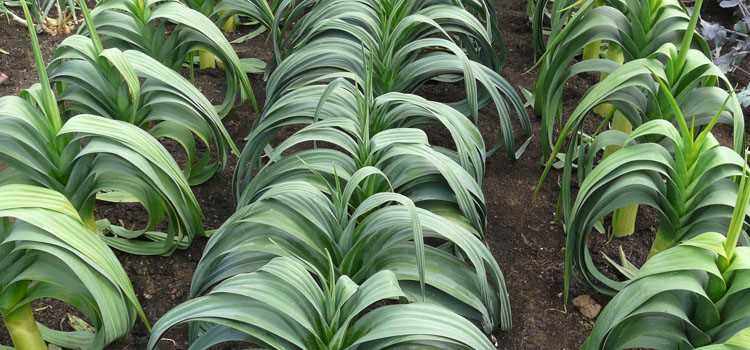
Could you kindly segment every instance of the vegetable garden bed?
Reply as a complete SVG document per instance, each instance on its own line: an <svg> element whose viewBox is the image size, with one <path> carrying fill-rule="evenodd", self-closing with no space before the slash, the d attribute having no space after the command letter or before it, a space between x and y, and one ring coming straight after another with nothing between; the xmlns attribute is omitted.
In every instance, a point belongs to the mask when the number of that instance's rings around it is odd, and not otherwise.
<svg viewBox="0 0 750 350"><path fill-rule="evenodd" d="M542 185L536 198L532 199L535 185L542 174L545 159L539 139L540 120L532 116L533 139L520 159L512 160L503 152L498 152L487 159L484 179L487 225L485 240L503 272L510 296L513 326L508 332L494 330L493 337L499 349L578 349L592 332L594 321L584 316L571 304L566 309L563 300L563 282L565 234L555 215L562 172L554 171ZM198 236L187 250L178 250L166 257L133 255L120 252L116 253L131 281L147 317L152 323L189 297L191 279L208 240ZM497 0L496 4L502 37L507 48L506 62L500 74L518 90L522 88L533 91L538 72L534 64L535 55L525 0ZM0 96L16 94L38 80L26 30L20 26L1 22L0 27L1 46L8 54L0 53L0 71L10 75L9 81L0 85ZM203 227L214 228L221 226L235 211L235 195L231 184L237 157L230 156L225 170L202 184L192 187L204 215ZM596 238L593 250L616 256L620 244L632 262L640 264L646 260L653 235L659 225L654 210L642 210L633 237L608 243L605 239ZM74 329L76 311L61 303L45 299L34 303L38 320L48 325L59 325L64 330ZM235 143L242 149L258 115L246 104L236 108L222 121ZM97 207L97 216L120 221L122 227L140 227L146 223L146 213L137 206L104 204ZM222 70L196 71L196 85L215 105L222 102L227 84ZM266 34L234 46L240 57L255 57L270 63L272 57L272 46ZM453 101L464 94L464 85L428 84L419 91L420 95L435 101ZM590 77L578 77L567 83L564 108L569 113L595 80ZM496 145L498 130L496 109L491 105L482 109L479 127L487 145ZM144 349L149 339L148 332L140 321L127 337L109 345L107 349ZM166 333L159 343L160 349L188 349L187 326L181 326ZM592 295L597 303L605 306L609 298L595 293L580 280L574 279L570 296ZM40 35L44 58L49 61L62 36ZM266 98L266 84L261 75L250 75L252 87L261 106ZM426 132L432 144L444 145L451 136L442 129L432 128ZM721 128L716 135L722 143L731 147L732 137L728 128ZM166 143L167 148L182 162L185 158L184 152L175 143ZM0 344L11 344L7 331L0 325ZM747 85L747 80L736 74L737 85ZM517 127L516 143L522 144L522 131ZM228 35L232 39L247 34L246 30ZM598 254L594 259L599 263L606 263ZM604 273L616 274L612 268ZM292 133L283 132L284 138Z"/></svg>

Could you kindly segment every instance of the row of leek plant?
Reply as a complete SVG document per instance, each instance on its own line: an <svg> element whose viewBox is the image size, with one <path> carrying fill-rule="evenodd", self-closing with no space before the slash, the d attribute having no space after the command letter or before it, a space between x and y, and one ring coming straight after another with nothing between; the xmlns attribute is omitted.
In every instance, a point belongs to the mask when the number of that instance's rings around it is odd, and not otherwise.
<svg viewBox="0 0 750 350"><path fill-rule="evenodd" d="M691 127L663 81L660 85L674 107L670 111L678 124L677 128L665 119L646 122L630 135L619 135L626 138L625 145L601 162L584 181L566 226L566 289L569 284L572 261L578 261L586 279L604 293L615 295L599 316L591 334L581 348L586 350L643 348L657 349L750 350L750 309L747 304L750 294L750 242L745 231L748 222L750 190L746 160L729 148L720 146L710 132L721 114L721 109L705 129L699 132ZM626 279L622 281L612 279L595 268L586 244L593 220L613 212L619 205L630 202L650 206L659 214L659 224L649 258L639 269L623 257L620 263L612 262Z"/></svg>
<svg viewBox="0 0 750 350"><path fill-rule="evenodd" d="M361 84L367 74L368 60L371 60L376 80L372 83L375 94L380 95L390 92L415 93L427 83L437 81L464 85L465 97L458 96L450 105L478 122L480 108L491 102L495 104L499 125L498 146L492 147L491 153L503 147L511 158L517 158L522 153L530 138L519 147L515 145L512 120L515 113L522 132L529 136L531 126L522 101L509 83L498 74L503 62L503 45L497 27L493 1L464 0L448 3L434 0L404 1L397 0L377 1L372 0L334 1L305 0L297 3L291 9L292 3L283 3L277 12L286 14L285 20L296 24L273 37L285 37L274 41L274 56L278 64L267 87L267 103L275 101L290 88L313 84L332 74L348 73Z"/></svg>
<svg viewBox="0 0 750 350"><path fill-rule="evenodd" d="M84 1L81 5L90 36L72 35L59 46L50 67L45 67L35 30L29 25L33 53L40 81L17 96L0 97L0 213L0 315L17 349L47 349L47 342L67 348L100 349L129 332L138 318L150 327L126 273L107 244L125 251L142 254L168 254L178 247L186 247L195 236L203 232L201 210L189 185L203 182L224 166L228 152L239 153L223 126L215 107L191 84L174 71L141 51L108 48L98 33ZM77 309L92 326L93 332L61 332L36 323L32 303L43 298L57 299ZM143 230L133 231L95 218L97 200L140 203L148 214L148 224ZM172 139L183 147L188 159L182 169L158 139ZM30 16L25 2L21 1L27 20ZM206 154L201 156L197 150L202 148ZM154 231L163 226L167 232Z"/></svg>
<svg viewBox="0 0 750 350"><path fill-rule="evenodd" d="M741 106L729 81L705 53L705 41L694 32L700 15L702 0L697 1L692 17L688 15L678 2L667 0L645 2L635 1L613 2L612 6L594 1L583 2L569 18L559 31L551 36L545 53L541 59L540 73L536 88L536 110L542 117L542 142L545 154L549 156L541 181L560 158L569 166L578 168L577 178L580 183L587 175L583 165L584 159L578 156L587 148L597 146L592 142L607 128L627 133L649 121L671 116L669 102L656 80L664 80L695 128L705 127L717 109L724 110L719 121L733 127L733 148L738 152L743 151L744 133L744 119ZM599 74L600 81L587 91L567 118L563 118L562 100L565 93L564 86L571 78L587 73ZM613 229L616 237L633 234L638 207L633 205L626 205L614 215ZM563 182L562 202L569 202L572 177ZM605 151L605 157L618 148L613 145ZM584 60L574 63L575 56L582 53ZM598 120L589 118L593 115L599 116ZM601 58L603 46L606 57ZM567 148L567 153L561 154L562 149Z"/></svg>
<svg viewBox="0 0 750 350"><path fill-rule="evenodd" d="M147 150L119 138L124 137L135 140L143 137L145 132L129 124L87 115L78 116L64 121L45 71L34 31L30 26L41 83L23 93L22 97L8 96L0 98L0 155L3 166L0 176L0 190L2 197L0 244L2 275L0 279L0 314L15 346L21 349L47 349L46 340L65 347L100 348L129 332L139 314L146 321L129 280L114 254L97 235L93 223L71 201L84 204L92 202L90 193L100 188L126 188L121 178L123 172L133 174L129 188L148 187L148 177L137 164L144 161L146 167L155 167L160 162L148 163ZM32 302L42 298L57 299L77 308L94 328L95 333L73 334L56 331L36 324ZM27 18L30 18L25 2L22 2ZM127 152L138 157L126 158Z"/></svg>
<svg viewBox="0 0 750 350"><path fill-rule="evenodd" d="M74 35L66 38L55 51L55 56L46 70L40 56L37 64L42 78L41 87L35 86L28 90L28 99L10 98L11 106L17 108L16 117L25 119L38 118L36 110L22 105L47 101L66 107L55 116L45 110L46 117L54 120L49 131L36 133L40 147L46 147L43 135L54 139L68 125L86 115L110 123L116 121L122 126L138 130L145 142L119 132L113 127L101 127L104 131L82 127L74 131L81 135L104 136L117 142L127 144L135 155L98 148L95 153L114 153L139 170L129 179L119 179L113 183L95 185L101 176L93 177L98 171L78 169L75 165L83 159L67 153L66 144L91 143L78 137L62 141L58 149L51 150L51 154L19 152L15 143L8 143L8 169L17 178L22 177L66 194L87 222L94 223L111 246L130 253L150 255L169 254L178 248L186 248L196 236L203 233L202 213L190 186L203 183L225 166L229 152L239 153L214 107L191 83L174 71L142 51L107 48L87 8L81 3L89 37ZM145 227L133 230L102 220L95 222L94 213L96 200L137 203L146 210L148 217ZM172 140L182 147L187 158L182 168L157 140ZM28 142L23 134L12 134L23 144ZM39 91L47 91L46 84L50 84L50 91L41 98ZM140 154L144 161L133 161ZM116 175L117 171L113 169L110 176Z"/></svg>
<svg viewBox="0 0 750 350"><path fill-rule="evenodd" d="M707 58L709 51L704 39L695 32L703 0L697 1L692 18L677 0L617 1L583 1L561 28L551 34L545 52L539 61L539 75L535 88L535 109L542 117L542 139L545 155L559 150L558 146L575 130L569 130L579 125L579 114L588 114L591 108L598 107L595 111L606 122L619 119L621 124L630 123L632 128L640 125L639 114L658 115L658 111L668 109L666 99L653 88L656 84L643 81L642 75L651 76L651 70L657 70L664 77L683 109L697 116L696 127L705 124L726 98L727 94L734 95L731 84L716 66ZM587 110L572 114L566 121L562 119L563 109L562 100L565 95L565 85L573 78L586 74L599 74L599 91L589 90L578 105L586 105ZM728 106L728 117L722 121L735 125L735 150L741 151L744 122L738 100L734 97ZM554 129L561 124L567 129L555 138ZM586 104L597 91L599 95L593 106ZM583 55L583 61L575 62L578 55ZM629 64L629 70L621 66Z"/></svg>
<svg viewBox="0 0 750 350"><path fill-rule="evenodd" d="M655 23L662 31L651 33L647 30L633 36L634 40L656 40L660 41L667 40L677 32L684 31L685 27L679 23L685 21L686 11L680 2L668 0L636 2L629 0L532 0L528 2L527 11L532 28L533 46L538 55L543 54L550 44L546 41L553 41L555 37L561 34L569 23L577 21L579 16L598 16L598 14L587 12L595 8L605 6L618 10L619 15L616 11L611 19L620 20L620 14L626 14L634 9L638 10L631 19L642 20L644 28L648 28ZM587 53L596 53L599 49L594 45L589 45ZM603 22L595 25L602 26Z"/></svg>
<svg viewBox="0 0 750 350"><path fill-rule="evenodd" d="M549 155L542 181L559 158L564 159L561 198L561 210L565 221L566 243L564 288L566 302L574 269L598 292L615 296L600 316L583 349L656 348L749 349L750 314L740 300L750 295L746 248L736 246L750 243L743 227L747 220L748 191L746 163L738 153L744 152L744 116L730 83L705 53L705 42L694 33L703 1L698 0L690 17L678 1L656 1L585 1L574 3L556 0L552 7L568 11L553 11L553 30L541 61L535 106L544 119L542 137ZM616 279L599 269L589 248L591 232L612 213L611 236L620 237L634 233L638 204L652 207L660 218L647 262L639 269L621 253L620 262L605 257L626 280ZM565 81L585 73L599 74L600 81L585 93L567 120L563 120L556 140L553 133L561 116ZM733 149L721 146L711 132L718 122L733 126ZM585 124L591 114L600 115L601 121L591 134ZM575 181L581 184L574 202L571 198ZM576 55L583 54L584 61L573 63ZM737 178L744 177L738 189Z"/></svg>
<svg viewBox="0 0 750 350"><path fill-rule="evenodd" d="M188 178L188 185L199 185L224 168L229 152L240 153L221 123L222 113L232 106L236 98L232 80L248 88L244 90L252 96L247 75L238 68L228 74L228 91L224 104L215 107L190 83L170 68L177 69L198 50L209 50L233 66L239 66L240 62L231 46L208 18L176 1L149 2L108 2L97 8L90 17L83 3L86 25L82 31L89 36L75 35L67 38L57 49L49 70L50 79L57 92L57 100L67 107L63 119L79 114L89 114L122 121L141 127L158 139L171 139L183 148L186 158L182 169ZM148 224L140 230L130 230L104 221L100 221L100 229L108 233L107 242L118 249L137 254L168 254L177 248L184 248L203 230L200 209L188 186L179 179L158 173L148 174L159 191L136 191L128 195L118 192L77 194L78 207L85 208L86 219L92 221L94 196L104 200L141 203L149 214ZM19 173L39 181L50 172L49 166L32 165L28 155L13 151L11 157L18 157ZM171 185L158 184L157 177L169 178ZM166 24L174 25L169 36L165 37ZM155 231L159 226L166 227L166 233ZM66 185L67 179L59 184L60 189Z"/></svg>
<svg viewBox="0 0 750 350"><path fill-rule="evenodd" d="M155 325L148 348L154 349L168 328L189 322L191 348L202 349L228 342L241 342L272 349L380 349L396 347L494 349L485 334L511 325L509 300L501 270L483 241L487 212L482 191L486 153L483 138L470 118L453 107L411 94L428 80L465 81L468 97L457 104L469 111L492 98L506 121L512 104L525 119L520 99L488 65L500 62L491 39L491 27L460 6L440 1L347 1L302 1L286 13L299 13L283 42L275 42L278 64L269 79L267 104L243 151L235 178L238 206L236 213L212 235L193 278L190 300L170 311ZM431 125L445 130L449 136L444 147L432 145L423 129ZM280 141L277 135L291 127L292 134ZM476 80L484 84L480 94Z"/></svg>

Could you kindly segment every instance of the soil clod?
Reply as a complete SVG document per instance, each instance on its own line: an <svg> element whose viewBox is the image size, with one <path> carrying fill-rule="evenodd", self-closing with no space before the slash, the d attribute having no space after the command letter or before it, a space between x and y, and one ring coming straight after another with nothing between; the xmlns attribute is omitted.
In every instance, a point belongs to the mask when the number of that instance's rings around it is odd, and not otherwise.
<svg viewBox="0 0 750 350"><path fill-rule="evenodd" d="M573 299L573 303L581 314L585 317L589 319L595 319L599 314L602 308L602 306L589 295L585 294L577 297Z"/></svg>

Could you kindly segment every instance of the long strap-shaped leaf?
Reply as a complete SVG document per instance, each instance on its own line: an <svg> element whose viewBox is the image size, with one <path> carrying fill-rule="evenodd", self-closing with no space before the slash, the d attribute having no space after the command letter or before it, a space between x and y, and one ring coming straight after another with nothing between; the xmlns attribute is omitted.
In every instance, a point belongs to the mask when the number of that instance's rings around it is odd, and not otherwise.
<svg viewBox="0 0 750 350"><path fill-rule="evenodd" d="M449 5L432 1L396 1L385 3L377 1L349 1L331 0L316 3L291 31L283 45L287 47L283 59L270 77L268 85L268 102L273 103L290 89L316 83L338 72L354 74L360 82L367 80L367 74L374 74L373 85L375 96L391 92L413 93L429 81L450 82L464 82L467 97L454 104L455 108L477 121L479 108L490 101L495 103L501 128L500 140L511 158L517 157L511 124L511 114L517 114L524 133L530 133L530 124L521 100L510 85L497 74L500 62L492 46L493 35L470 12L455 4ZM476 54L466 47L477 47Z"/></svg>
<svg viewBox="0 0 750 350"><path fill-rule="evenodd" d="M476 127L456 109L404 93L387 93L398 84L409 91L429 80L462 81L465 72L471 78L464 81L471 96L465 103L467 115L475 114L485 97L476 80L498 83L481 63L492 62L492 56L482 57L494 35L457 2L451 6L433 1L392 1L384 2L331 0L318 2L304 1L289 13L307 9L288 34L289 54L276 43L278 57L286 56L269 81L270 100L242 155L234 181L240 208L211 238L195 274L191 291L194 298L169 315L150 343L152 347L164 329L181 322L191 322L192 345L201 348L232 340L248 342L279 349L377 349L400 345L451 349L488 347L487 337L477 334L479 324L486 334L498 326L510 327L510 304L499 267L481 239L486 219L481 183L484 172L485 146ZM300 260L319 280L294 286L303 290L302 296L289 292L278 293L287 301L269 299L254 292L247 304L235 296L248 290L237 283L247 278L257 279L272 268L297 277L309 274L277 261ZM378 297L350 308L342 303L385 276L391 276L392 297L406 296L412 305L366 310ZM407 67L413 54L428 57L433 46L451 62L440 66L440 60L422 61L439 69L424 73L417 64L411 66L412 80L379 81L391 74L382 68L390 61ZM431 146L425 132L416 128L436 123L442 126L452 135L448 148ZM404 329L399 323L419 316L418 310L434 312L449 322L427 324ZM389 320L398 327L362 325L354 335L350 330L359 324L360 313ZM301 127L285 139L274 143L276 133L288 126ZM462 329L457 333L437 331L437 326ZM481 43L465 50L460 45L476 39ZM278 311L259 309L260 304L284 308ZM243 310L230 310L228 305L243 305ZM362 55L362 43L372 52ZM497 108L510 109L504 101ZM219 297L232 298L226 305ZM398 32L399 38L383 37ZM312 149L298 150L310 144Z"/></svg>
<svg viewBox="0 0 750 350"><path fill-rule="evenodd" d="M114 47L124 50L133 49L143 52L175 70L181 69L183 63L191 59L196 50L205 50L215 55L224 63L227 70L227 90L223 103L216 108L221 116L227 115L237 101L241 102L249 99L253 108L257 110L257 103L249 80L235 51L222 33L209 18L177 1L157 1L113 0L96 7L91 14L105 47L109 48ZM167 22L176 25L175 29L169 34L162 22Z"/></svg>
<svg viewBox="0 0 750 350"><path fill-rule="evenodd" d="M567 220L566 281L569 281L573 265L577 265L586 280L601 292L610 294L622 288L622 283L615 281L601 273L593 262L588 247L589 233L600 218L629 203L636 203L654 207L659 214L660 222L654 245L655 252L707 231L726 232L737 197L737 187L730 179L742 174L744 163L741 157L730 149L720 146L712 138L702 150L688 174L681 165L689 152L684 148L682 138L671 124L663 120L656 120L647 123L634 131L632 138L636 140L654 135L669 138L674 151L654 143L630 144L604 160L588 174L580 189Z"/></svg>
<svg viewBox="0 0 750 350"><path fill-rule="evenodd" d="M88 347L99 348L128 333L138 315L147 321L128 278L116 257L96 233L86 228L74 207L59 193L39 187L23 185L0 186L0 217L11 218L15 220L0 244L1 248L12 247L11 261L4 257L0 262L3 271L12 272L11 267L18 269L15 276L3 276L3 290L10 285L27 281L32 283L27 295L11 308L16 308L40 298L57 298L79 309L94 326L96 334L87 335ZM36 257L23 264L22 259L27 256ZM61 336L65 342L76 338L72 336Z"/></svg>
<svg viewBox="0 0 750 350"><path fill-rule="evenodd" d="M724 237L717 233L706 233L675 247L658 254L650 259L627 285L607 306L599 317L592 333L582 348L587 350L637 348L670 349L675 348L741 350L750 349L747 337L750 330L750 308L746 308L746 301L750 294L750 251L745 247L739 247L733 257L731 267L722 273L719 262L725 256Z"/></svg>
<svg viewBox="0 0 750 350"><path fill-rule="evenodd" d="M115 48L106 49L97 54L92 40L79 35L75 35L66 39L56 51L56 57L50 65L50 76L52 80L64 83L60 99L68 103L68 110L79 113L91 113L129 122L147 129L156 137L170 138L182 145L188 157L184 171L189 177L191 185L203 183L225 164L228 152L240 153L223 125L221 119L205 96L190 83L178 74L144 53L132 50L123 52ZM196 137L209 151L199 160ZM122 94L127 94L128 98L124 99Z"/></svg>
<svg viewBox="0 0 750 350"><path fill-rule="evenodd" d="M193 238L202 231L202 217L200 208L187 180L177 164L164 147L148 133L131 124L91 115L79 115L68 120L61 130L60 134L74 134L76 139L88 138L89 142L77 156L78 160L88 156L113 155L118 160L110 161L106 158L97 158L89 170L78 176L88 177L91 173L99 177L93 180L94 187L90 189L73 187L70 192L89 191L88 193L80 193L83 199L91 200L97 193L105 191L121 191L137 198L155 218L161 218L160 212L166 211L170 220L169 229L165 234L150 232L145 235L155 242L122 239L118 237L107 238L108 242L119 249L140 254L169 254L179 245L189 245ZM127 239L132 234L123 228L113 226L114 235L124 235ZM72 178L71 183L76 184L83 180ZM132 177L123 177L126 173ZM134 235L140 236L143 232Z"/></svg>
<svg viewBox="0 0 750 350"><path fill-rule="evenodd" d="M378 308L361 316L366 309L376 303L402 296L394 275L386 270L374 275L358 286L346 277L339 278L332 290L335 294L327 294L307 272L304 265L291 258L276 258L255 273L237 275L217 285L209 295L192 300L171 311L156 324L148 348L153 349L161 335L169 328L185 321L199 321L209 324L221 325L242 333L242 338L235 332L220 331L219 327L204 326L205 332L196 350L230 340L239 340L251 342L273 349L380 349L396 345L426 346L451 349L457 346L473 349L493 349L488 339L468 321L441 307L425 304L392 305ZM329 339L319 336L326 333L322 327L332 326L325 317L325 305L331 305L336 315L337 331Z"/></svg>

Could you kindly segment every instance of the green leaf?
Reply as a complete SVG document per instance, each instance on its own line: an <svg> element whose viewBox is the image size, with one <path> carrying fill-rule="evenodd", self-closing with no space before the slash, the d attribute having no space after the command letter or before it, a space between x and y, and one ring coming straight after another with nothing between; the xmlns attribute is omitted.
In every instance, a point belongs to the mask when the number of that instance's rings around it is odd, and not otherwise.
<svg viewBox="0 0 750 350"><path fill-rule="evenodd" d="M14 254L0 260L0 266L5 273L0 279L0 285L4 291L8 286L26 281L34 282L22 299L14 305L2 305L12 309L41 298L55 298L67 303L81 311L95 330L96 336L90 338L91 346L101 347L128 333L138 316L147 322L128 277L115 256L96 233L86 228L75 209L62 194L40 187L24 185L0 185L0 196L7 199L0 204L0 216L15 219L7 236L3 237L0 247L12 247ZM59 334L64 345L65 339L74 339Z"/></svg>

